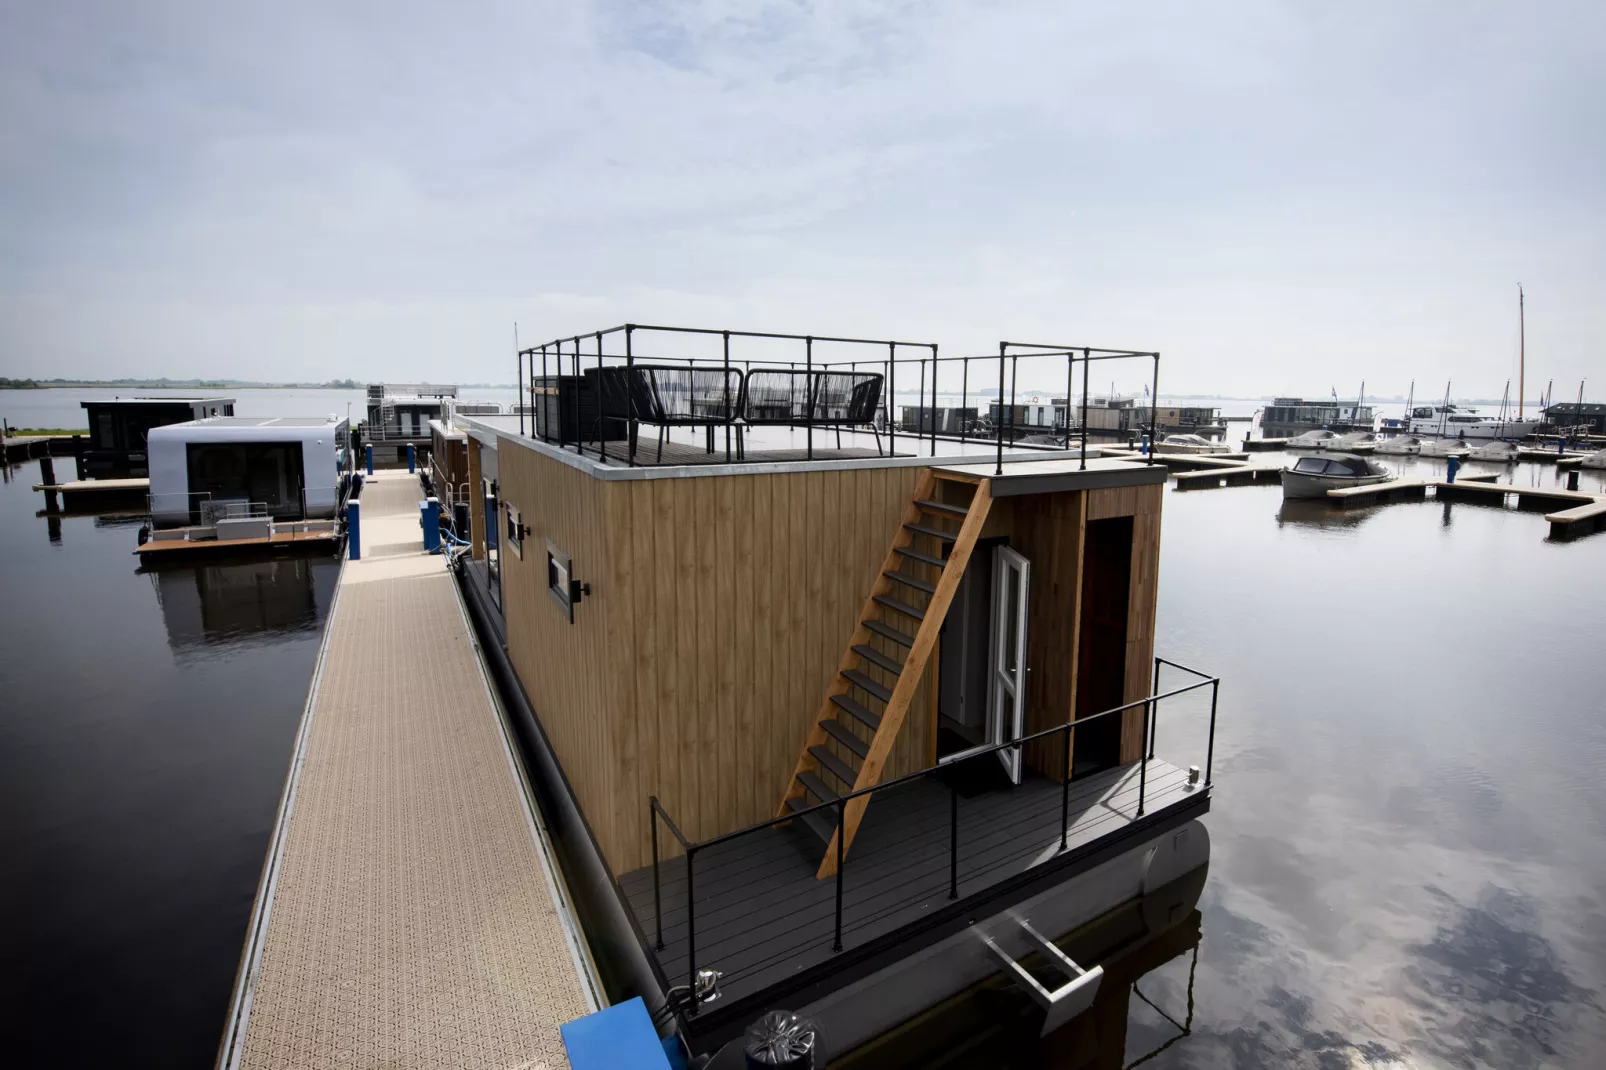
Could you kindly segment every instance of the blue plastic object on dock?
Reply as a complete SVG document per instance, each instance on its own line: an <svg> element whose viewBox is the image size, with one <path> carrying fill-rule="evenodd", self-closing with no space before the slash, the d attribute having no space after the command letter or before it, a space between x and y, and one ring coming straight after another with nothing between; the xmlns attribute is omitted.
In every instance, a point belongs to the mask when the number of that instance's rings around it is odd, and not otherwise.
<svg viewBox="0 0 1606 1070"><path fill-rule="evenodd" d="M374 475L374 456L373 445L370 443L366 445L366 461L367 475Z"/></svg>
<svg viewBox="0 0 1606 1070"><path fill-rule="evenodd" d="M415 446L410 443L407 446L408 470L410 474L415 473Z"/></svg>
<svg viewBox="0 0 1606 1070"><path fill-rule="evenodd" d="M560 1030L573 1070L670 1070L670 1063L642 1000L638 997L597 1011L560 1026Z"/></svg>
<svg viewBox="0 0 1606 1070"><path fill-rule="evenodd" d="M350 560L359 560L361 556L360 549L360 502L350 500L347 504L347 532L348 552Z"/></svg>
<svg viewBox="0 0 1606 1070"><path fill-rule="evenodd" d="M1454 484L1460 463L1460 458L1455 456L1450 456L1447 460L1447 482Z"/></svg>
<svg viewBox="0 0 1606 1070"><path fill-rule="evenodd" d="M441 544L438 501L431 498L419 501L424 548L429 553L439 552Z"/></svg>

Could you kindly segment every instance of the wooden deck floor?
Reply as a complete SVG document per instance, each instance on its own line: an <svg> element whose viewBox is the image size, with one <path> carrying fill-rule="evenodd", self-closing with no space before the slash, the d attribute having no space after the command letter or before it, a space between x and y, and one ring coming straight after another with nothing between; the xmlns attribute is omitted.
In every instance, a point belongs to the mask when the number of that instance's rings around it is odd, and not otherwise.
<svg viewBox="0 0 1606 1070"><path fill-rule="evenodd" d="M252 1068L335 1066L567 1067L559 1026L596 1007L589 965L565 923L560 875L548 866L533 808L442 558L422 553L416 477L387 471L368 478L363 493L363 560L344 564L264 879L219 1065Z"/></svg>
<svg viewBox="0 0 1606 1070"><path fill-rule="evenodd" d="M722 970L722 992L734 1000L833 956L836 883L815 878L820 851L790 827L777 827L697 853L693 877L696 967ZM949 905L950 792L941 782L923 779L874 797L843 869L843 946L851 949ZM1059 853L1062 794L1061 784L1030 774L1020 786L959 798L959 898L1001 882ZM1074 849L1124 829L1135 819L1139 788L1138 768L1131 766L1072 781L1069 846ZM686 983L689 968L686 913L686 863L679 857L660 864L664 950L654 952L670 983ZM1184 771L1157 758L1149 763L1145 811L1151 815L1195 799ZM625 874L620 883L649 946L657 936L652 867Z"/></svg>

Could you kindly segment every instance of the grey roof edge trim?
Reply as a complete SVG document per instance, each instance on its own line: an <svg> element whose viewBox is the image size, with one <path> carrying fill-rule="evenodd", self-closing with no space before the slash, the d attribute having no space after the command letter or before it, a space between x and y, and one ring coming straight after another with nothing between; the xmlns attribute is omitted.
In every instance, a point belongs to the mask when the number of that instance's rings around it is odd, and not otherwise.
<svg viewBox="0 0 1606 1070"><path fill-rule="evenodd" d="M1169 471L1162 465L1131 461L1121 467L1082 471L1010 474L989 477L994 498L1050 493L1062 491L1117 488L1122 487L1166 484Z"/></svg>

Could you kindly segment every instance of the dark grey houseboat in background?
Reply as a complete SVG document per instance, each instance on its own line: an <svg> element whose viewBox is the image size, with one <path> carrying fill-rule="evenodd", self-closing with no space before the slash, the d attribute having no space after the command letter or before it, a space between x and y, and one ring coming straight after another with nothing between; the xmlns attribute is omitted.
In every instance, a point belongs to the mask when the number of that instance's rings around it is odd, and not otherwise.
<svg viewBox="0 0 1606 1070"><path fill-rule="evenodd" d="M88 446L81 459L83 477L97 479L148 477L147 435L155 427L218 416L233 416L235 399L223 397L134 397L81 402L89 427Z"/></svg>

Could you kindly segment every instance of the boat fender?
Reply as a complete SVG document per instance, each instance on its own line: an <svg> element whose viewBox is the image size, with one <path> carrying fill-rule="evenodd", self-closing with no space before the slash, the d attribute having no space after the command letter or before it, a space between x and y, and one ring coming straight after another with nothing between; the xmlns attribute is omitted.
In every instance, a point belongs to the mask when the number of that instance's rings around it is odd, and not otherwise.
<svg viewBox="0 0 1606 1070"><path fill-rule="evenodd" d="M1210 848L1208 831L1201 822L1194 820L1164 835L1149 852L1144 861L1141 891L1145 895L1174 881L1186 873L1208 862Z"/></svg>

